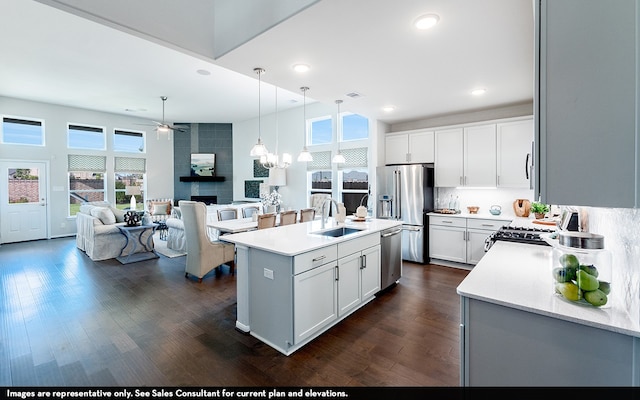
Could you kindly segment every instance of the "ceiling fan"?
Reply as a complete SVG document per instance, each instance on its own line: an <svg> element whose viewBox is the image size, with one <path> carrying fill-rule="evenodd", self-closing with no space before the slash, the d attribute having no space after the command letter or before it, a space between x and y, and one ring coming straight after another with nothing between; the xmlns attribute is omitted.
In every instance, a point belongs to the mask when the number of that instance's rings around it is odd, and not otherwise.
<svg viewBox="0 0 640 400"><path fill-rule="evenodd" d="M155 125L155 130L157 133L158 140L160 133L167 133L168 140L172 139L171 138L171 131L185 132L185 130L189 126L181 125L177 125L173 126L166 123L165 120L165 103L168 97L164 96L161 96L162 104L162 122L152 121Z"/></svg>

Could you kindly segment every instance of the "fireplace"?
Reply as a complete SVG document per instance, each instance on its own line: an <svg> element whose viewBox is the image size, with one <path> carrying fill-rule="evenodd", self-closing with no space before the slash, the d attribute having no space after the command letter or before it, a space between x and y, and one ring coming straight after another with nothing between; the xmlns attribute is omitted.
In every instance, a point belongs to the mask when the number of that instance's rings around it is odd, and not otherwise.
<svg viewBox="0 0 640 400"><path fill-rule="evenodd" d="M193 201L204 202L206 205L217 204L217 196L213 195L214 196L191 196L191 201Z"/></svg>

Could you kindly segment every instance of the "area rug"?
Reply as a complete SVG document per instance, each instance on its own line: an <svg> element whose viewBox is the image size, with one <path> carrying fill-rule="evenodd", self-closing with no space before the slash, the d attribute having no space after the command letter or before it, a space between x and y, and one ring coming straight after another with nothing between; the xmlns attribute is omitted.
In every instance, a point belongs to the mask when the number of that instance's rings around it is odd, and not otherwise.
<svg viewBox="0 0 640 400"><path fill-rule="evenodd" d="M167 240L160 240L159 236L159 232L156 232L153 237L154 247L156 252L165 256L169 258L172 258L186 255L186 252L182 251L178 251L171 249L167 248Z"/></svg>

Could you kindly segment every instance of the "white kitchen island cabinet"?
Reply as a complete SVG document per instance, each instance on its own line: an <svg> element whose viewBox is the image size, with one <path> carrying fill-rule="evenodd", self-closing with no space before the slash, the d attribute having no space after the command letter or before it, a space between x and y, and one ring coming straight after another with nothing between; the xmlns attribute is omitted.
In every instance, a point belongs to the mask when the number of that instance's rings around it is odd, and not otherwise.
<svg viewBox="0 0 640 400"><path fill-rule="evenodd" d="M623 282L612 282L610 308L599 308L577 304L562 299L554 294L550 269L552 247L497 241L457 288L461 301L460 344L461 368L461 386L638 386L640 382L640 328L637 314L632 317L621 299L626 296Z"/></svg>
<svg viewBox="0 0 640 400"><path fill-rule="evenodd" d="M337 227L335 223L330 223L323 229L319 220L268 229L221 236L221 240L235 243L237 251L237 271L238 299L236 328L249 333L284 354L289 355L374 298L381 286L380 249L380 231L401 225L396 221L372 219L365 222L350 222L338 226L359 229L354 233L338 237L318 235L317 231L326 231Z"/></svg>
<svg viewBox="0 0 640 400"><path fill-rule="evenodd" d="M612 2L589 0L538 1L536 3L536 89L534 103L538 136L536 193L545 204L625 208L640 208L640 169L640 144L638 127L640 123L639 57L640 47L640 0L617 0Z"/></svg>

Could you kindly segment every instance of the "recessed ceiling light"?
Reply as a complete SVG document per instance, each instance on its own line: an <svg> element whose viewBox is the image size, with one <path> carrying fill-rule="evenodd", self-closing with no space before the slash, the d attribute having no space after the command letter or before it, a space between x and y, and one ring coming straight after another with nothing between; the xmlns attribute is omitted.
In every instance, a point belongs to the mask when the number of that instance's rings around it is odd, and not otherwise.
<svg viewBox="0 0 640 400"><path fill-rule="evenodd" d="M382 108L384 112L390 112L395 110L395 106L391 105L387 105Z"/></svg>
<svg viewBox="0 0 640 400"><path fill-rule="evenodd" d="M439 22L440 18L437 14L426 14L419 17L414 21L414 25L417 29L421 30L425 30L433 27Z"/></svg>
<svg viewBox="0 0 640 400"><path fill-rule="evenodd" d="M203 69L198 69L196 72L201 75L210 75L211 73L210 71Z"/></svg>
<svg viewBox="0 0 640 400"><path fill-rule="evenodd" d="M310 68L310 66L306 64L294 64L292 67L296 72L301 73L307 72Z"/></svg>
<svg viewBox="0 0 640 400"><path fill-rule="evenodd" d="M472 90L471 94L475 96L479 96L485 94L487 90L483 88L480 88Z"/></svg>

